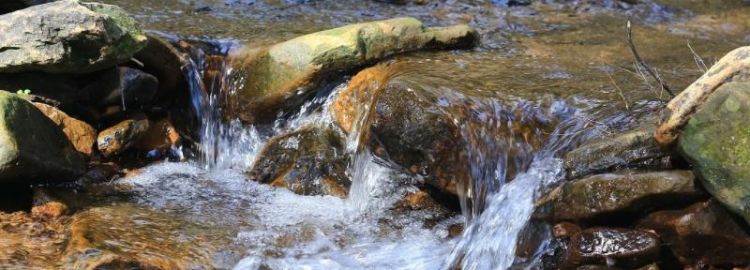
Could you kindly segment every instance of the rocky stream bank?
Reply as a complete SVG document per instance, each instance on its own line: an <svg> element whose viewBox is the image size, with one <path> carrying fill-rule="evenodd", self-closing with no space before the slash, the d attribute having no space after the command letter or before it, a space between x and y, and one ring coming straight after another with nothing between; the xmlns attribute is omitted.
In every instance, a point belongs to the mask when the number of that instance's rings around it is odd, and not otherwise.
<svg viewBox="0 0 750 270"><path fill-rule="evenodd" d="M750 111L750 49L735 41L740 34L747 44L748 13L722 9L721 4L677 4L667 1L508 1L445 3L438 1L366 1L374 13L400 9L412 17L367 18L321 29L317 25L295 35L285 32L261 42L164 32L156 20L144 20L115 5L71 0L47 1L8 0L0 4L0 172L0 268L22 269L572 269L750 269L750 133L747 128ZM674 41L693 33L718 32L729 40L713 47L717 63L697 71L663 75L682 91L672 98L656 91L624 91L630 85L642 84L652 90L655 82L626 54L626 41L610 42L606 35L620 21L619 12L647 22L638 41L658 47L671 60ZM205 6L191 6L189 17L213 12L253 5L293 18L299 5L227 1L221 5L208 1ZM592 21L605 25L590 36L582 36ZM544 69L543 79L526 80L538 68ZM499 11L518 22L494 20ZM596 94L578 96L580 89L595 89ZM750 11L746 3L732 2L741 11ZM665 39L645 40L649 34L663 34ZM601 71L606 77L582 77ZM450 25L434 23L438 16Z"/></svg>

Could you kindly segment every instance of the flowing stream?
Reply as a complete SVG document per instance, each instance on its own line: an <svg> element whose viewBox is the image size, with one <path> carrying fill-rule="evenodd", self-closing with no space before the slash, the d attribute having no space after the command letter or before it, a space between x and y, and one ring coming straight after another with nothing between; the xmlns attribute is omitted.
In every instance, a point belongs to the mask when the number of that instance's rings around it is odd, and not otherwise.
<svg viewBox="0 0 750 270"><path fill-rule="evenodd" d="M101 226L113 231L103 246L125 252L143 252L145 242L152 257L179 258L189 270L207 265L220 269L539 269L549 250L548 228L531 220L536 199L564 178L563 155L581 142L631 128L662 104L653 82L639 75L621 35L626 15L636 19L635 36L645 56L677 90L701 74L685 44L686 39L698 39L692 46L708 60L747 40L745 29L702 24L708 19L693 20L695 14L724 14L731 23L744 18L741 10L684 2L671 10L652 0L633 6L616 1L588 4L547 1L533 6L508 8L507 1L434 1L428 5L389 5L373 1L192 1L104 0L128 8L147 29L177 34L190 40L222 40L217 52L191 52L190 64L185 67L194 109L199 117L199 142L195 156L187 162L164 162L153 164L136 173L109 183L82 188L79 193L93 196L74 196L82 209L102 208ZM417 191L424 178L407 173L378 157L362 144L360 132L366 132L366 120L359 121L344 145L351 158L346 170L353 183L347 199L328 196L304 196L249 180L247 174L270 138L309 126L336 128L330 112L335 96L348 85L349 76L342 75L298 107L285 112L271 125L248 126L226 118L222 109L243 82L229 79L233 70L223 57L210 58L211 54L225 55L229 46L254 46L270 44L302 34L349 23L409 15L436 26L467 22L481 31L483 45L473 51L421 52L394 57L407 70L396 78L419 98L433 102L441 112L451 116L459 131L471 180L459 186L460 212L443 206L404 211L395 207L405 195ZM117 214L129 215L126 223L113 218ZM367 119L368 108L360 108L360 119ZM113 233L125 227L128 233Z"/></svg>

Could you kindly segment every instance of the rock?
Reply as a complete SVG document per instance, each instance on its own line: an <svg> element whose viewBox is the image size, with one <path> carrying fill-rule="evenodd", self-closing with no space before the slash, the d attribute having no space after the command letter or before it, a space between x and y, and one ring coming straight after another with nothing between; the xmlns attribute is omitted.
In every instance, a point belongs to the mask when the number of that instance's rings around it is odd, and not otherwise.
<svg viewBox="0 0 750 270"><path fill-rule="evenodd" d="M159 82L156 77L134 68L126 67L118 67L103 72L100 76L101 78L87 86L84 91L87 92L98 93L95 103L100 106L113 105L121 105L126 110L129 108L135 108L140 109L147 105L151 104L159 89Z"/></svg>
<svg viewBox="0 0 750 270"><path fill-rule="evenodd" d="M473 47L478 41L478 33L467 25L430 28L426 27L418 20L411 18L399 18L387 20L355 24L306 35L262 49L244 49L232 54L232 64L238 75L244 79L244 87L238 90L236 104L230 104L229 112L247 122L258 122L272 120L278 110L284 107L297 105L314 90L316 86L333 74L348 71L395 54L422 49L459 48Z"/></svg>
<svg viewBox="0 0 750 270"><path fill-rule="evenodd" d="M96 3L82 3L75 0L61 0L20 10L0 16L0 73L12 73L28 71L40 71L50 73L70 73L81 74L104 69L128 60L146 44L146 37L136 25L135 21L119 7Z"/></svg>
<svg viewBox="0 0 750 270"><path fill-rule="evenodd" d="M149 128L137 143L136 148L146 151L155 150L165 150L178 144L181 139L175 128L168 119L163 119L153 124L149 125Z"/></svg>
<svg viewBox="0 0 750 270"><path fill-rule="evenodd" d="M88 157L92 156L94 149L94 144L96 140L97 131L92 126L87 123L71 117L64 112L54 107L40 103L33 103L36 107L50 119L60 128L77 151Z"/></svg>
<svg viewBox="0 0 750 270"><path fill-rule="evenodd" d="M43 190L39 189L35 189L33 196L33 206L31 210L32 216L42 218L53 219L58 218L66 214L68 210L67 205L51 197Z"/></svg>
<svg viewBox="0 0 750 270"><path fill-rule="evenodd" d="M552 191L537 202L537 207L534 217L540 219L559 221L577 221L611 217L612 215L637 214L656 208L662 208L691 202L701 197L701 190L696 186L694 175L689 171L663 171L665 172L619 173L596 175L570 182L566 182Z"/></svg>
<svg viewBox="0 0 750 270"><path fill-rule="evenodd" d="M407 194L399 201L395 204L395 208L398 209L419 210L439 207L437 202L426 192L422 191L415 191Z"/></svg>
<svg viewBox="0 0 750 270"><path fill-rule="evenodd" d="M343 198L347 196L351 182L346 175L346 168L349 160L345 153L343 142L339 135L334 131L328 128L308 126L299 130L271 138L264 147L253 166L247 173L252 180L279 187L283 187L302 195L331 195Z"/></svg>
<svg viewBox="0 0 750 270"><path fill-rule="evenodd" d="M97 146L100 151L106 158L123 152L135 144L149 130L150 122L146 119L130 119L121 122L100 132L97 137Z"/></svg>
<svg viewBox="0 0 750 270"><path fill-rule="evenodd" d="M631 269L648 264L657 260L659 256L661 247L661 243L657 235L650 232L639 230L608 228L591 228L583 231L572 237L569 243L567 253L562 264L564 268L570 269L576 266L589 264L598 265L607 265Z"/></svg>
<svg viewBox="0 0 750 270"><path fill-rule="evenodd" d="M628 167L667 167L658 165L669 164L669 153L662 151L653 136L656 127L652 126L644 126L634 130L611 137L604 137L584 144L569 152L565 156L565 166L569 178L573 179L595 173L610 171L617 168Z"/></svg>
<svg viewBox="0 0 750 270"><path fill-rule="evenodd" d="M451 116L438 109L436 104L420 98L412 91L408 91L406 86L395 80L399 67L391 65L379 65L359 72L350 82L349 86L338 95L332 105L332 116L336 124L347 133L353 132L358 121L362 121L367 129L359 133L365 138L360 139L364 144L370 146L374 154L396 164L411 173L428 176L427 183L446 194L458 195L457 183L466 183L470 177L468 173L468 164L461 154L463 147L460 133ZM359 120L360 113L367 113L367 119ZM370 112L359 112L364 109Z"/></svg>
<svg viewBox="0 0 750 270"><path fill-rule="evenodd" d="M568 239L574 235L578 234L581 230L580 226L577 225L573 223L567 222L562 222L553 226L552 231L554 237L560 239Z"/></svg>
<svg viewBox="0 0 750 270"><path fill-rule="evenodd" d="M143 64L142 70L147 73L156 77L159 85L159 89L157 99L163 97L171 100L178 92L185 91L184 95L188 95L187 82L182 69L188 63L186 57L167 41L154 35L148 34L148 39L146 47L137 53L134 57Z"/></svg>
<svg viewBox="0 0 750 270"><path fill-rule="evenodd" d="M0 183L34 183L55 182L73 179L84 172L85 166L84 159L73 147L59 127L29 102L15 94L0 90L0 146Z"/></svg>
<svg viewBox="0 0 750 270"><path fill-rule="evenodd" d="M705 103L684 128L679 140L679 150L683 155L693 166L696 173L706 189L710 193L731 210L738 213L750 224L750 133L746 127L750 124L750 83L727 83L719 88Z"/></svg>
<svg viewBox="0 0 750 270"><path fill-rule="evenodd" d="M656 231L682 264L686 266L697 266L698 264L723 268L733 265L738 267L747 266L750 261L750 234L744 229L744 225L737 221L727 210L714 200L698 203L681 210L660 211L650 214L638 223L637 227Z"/></svg>
<svg viewBox="0 0 750 270"><path fill-rule="evenodd" d="M203 227L168 214L142 209L127 205L95 207L74 215L70 227L70 236L61 261L64 269L214 269L211 262L213 252L230 244L217 240L211 229Z"/></svg>

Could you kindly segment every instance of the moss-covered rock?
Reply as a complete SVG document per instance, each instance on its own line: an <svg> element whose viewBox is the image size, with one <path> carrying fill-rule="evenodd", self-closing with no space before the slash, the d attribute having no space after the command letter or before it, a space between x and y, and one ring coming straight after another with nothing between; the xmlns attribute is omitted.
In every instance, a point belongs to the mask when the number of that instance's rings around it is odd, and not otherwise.
<svg viewBox="0 0 750 270"><path fill-rule="evenodd" d="M83 3L73 0L63 0L30 7L0 16L0 73L11 73L29 71L41 71L51 73L70 73L79 74L103 69L128 60L146 45L146 37L127 13L118 7L99 3Z"/></svg>
<svg viewBox="0 0 750 270"><path fill-rule="evenodd" d="M70 180L83 173L85 166L84 158L77 152L61 129L46 116L29 102L15 94L0 90L0 183L21 183L50 182Z"/></svg>
<svg viewBox="0 0 750 270"><path fill-rule="evenodd" d="M730 209L744 217L746 221L750 222L750 83L729 83L722 86L710 97L702 107L692 118L685 127L679 141L679 148L681 152L692 165L703 184L710 193Z"/></svg>
<svg viewBox="0 0 750 270"><path fill-rule="evenodd" d="M243 88L238 91L236 104L232 105L231 113L246 121L253 122L270 120L281 107L297 105L321 82L333 73L350 71L355 68L394 54L421 49L455 48L470 47L478 42L478 33L467 25L429 28L414 18L398 18L387 20L355 24L302 36L265 48L257 49L247 48L233 54L233 65L236 69L235 74L244 79Z"/></svg>

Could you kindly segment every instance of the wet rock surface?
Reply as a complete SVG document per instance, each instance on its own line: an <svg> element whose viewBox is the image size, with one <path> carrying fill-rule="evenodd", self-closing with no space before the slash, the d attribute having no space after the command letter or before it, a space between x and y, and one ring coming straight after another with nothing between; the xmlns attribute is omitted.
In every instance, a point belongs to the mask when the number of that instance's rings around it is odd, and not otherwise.
<svg viewBox="0 0 750 270"><path fill-rule="evenodd" d="M697 174L708 191L733 211L744 217L746 221L750 222L750 150L750 135L747 128L750 111L750 83L729 83L722 86L712 95L688 123L680 137L679 146L680 150L694 167Z"/></svg>
<svg viewBox="0 0 750 270"><path fill-rule="evenodd" d="M108 157L121 153L126 150L135 145L142 136L144 136L149 129L150 124L148 119L140 119L136 118L123 121L100 132L97 136L97 147L102 154Z"/></svg>
<svg viewBox="0 0 750 270"><path fill-rule="evenodd" d="M328 128L312 126L308 126L287 134L280 135L269 140L259 155L254 165L247 173L250 179L256 181L278 187L286 188L298 194L305 195L330 195L340 197L347 197L351 181L346 174L346 167L350 159L345 153L342 137L333 130Z"/></svg>
<svg viewBox="0 0 750 270"><path fill-rule="evenodd" d="M41 71L51 73L72 73L79 74L106 68L127 60L145 46L146 38L137 27L135 21L117 6L94 3L81 3L71 0L63 0L31 7L1 16L0 25L0 73L30 71Z"/></svg>
<svg viewBox="0 0 750 270"><path fill-rule="evenodd" d="M66 136L54 122L47 117L29 102L15 94L0 91L0 142L0 169L0 182L7 183L34 183L57 182L68 180L72 180L83 172L85 165L84 159L73 147Z"/></svg>
<svg viewBox="0 0 750 270"><path fill-rule="evenodd" d="M235 107L230 109L230 113L248 122L267 121L273 117L278 109L299 104L311 92L312 88L324 81L327 76L343 71L347 71L394 54L421 49L428 49L472 47L479 40L475 30L465 25L429 28L414 18L399 18L388 20L355 24L302 36L266 48L256 49L246 49L233 55L233 65L244 78L244 87L238 91Z"/></svg>
<svg viewBox="0 0 750 270"><path fill-rule="evenodd" d="M632 167L653 167L666 169L670 163L670 153L661 150L653 135L656 129L656 126L644 126L612 137L602 138L584 144L566 154L565 159L565 164L567 172L569 178L576 178L588 175L594 173L598 173L619 168Z"/></svg>
<svg viewBox="0 0 750 270"><path fill-rule="evenodd" d="M685 267L717 267L721 268L746 267L750 262L750 237L746 225L724 208L721 204L714 200L697 203L685 209L655 212L649 215L639 222L638 227L644 229L652 230L658 233L667 246Z"/></svg>
<svg viewBox="0 0 750 270"><path fill-rule="evenodd" d="M559 221L574 221L600 219L617 215L635 214L657 208L689 203L702 197L702 192L696 184L695 176L689 171L666 171L662 172L630 172L596 175L573 181L564 183L537 202L538 207L535 214L535 218L548 219Z"/></svg>
<svg viewBox="0 0 750 270"><path fill-rule="evenodd" d="M437 108L435 104L428 101L408 90L408 86L392 81L398 67L391 65L380 65L361 72L351 80L347 89L341 92L334 102L332 113L337 124L346 132L354 132L355 125L363 125L365 130L361 132L364 143L368 144L375 154L393 162L408 172L429 176L428 183L441 191L454 195L458 194L456 183L468 181L467 165L461 154L461 141L459 131L449 115Z"/></svg>
<svg viewBox="0 0 750 270"><path fill-rule="evenodd" d="M96 139L97 131L92 126L85 122L74 118L68 115L64 112L54 107L40 103L34 103L34 106L47 116L50 119L61 129L77 151L90 158L94 152L94 146Z"/></svg>
<svg viewBox="0 0 750 270"><path fill-rule="evenodd" d="M206 229L195 224L177 219L167 214L134 208L130 206L115 206L109 207L94 208L78 213L71 218L70 227L70 238L67 242L63 256L63 267L73 269L126 269L130 268L143 269L212 269L210 252L204 246L200 249L194 243L208 243L208 234L200 232ZM160 241L151 241L154 236L159 236Z"/></svg>
<svg viewBox="0 0 750 270"><path fill-rule="evenodd" d="M648 231L606 228L591 228L583 231L573 236L570 241L565 259L562 265L564 269L573 269L579 265L593 264L618 266L633 269L639 267L657 260L661 247L661 243L657 235Z"/></svg>

